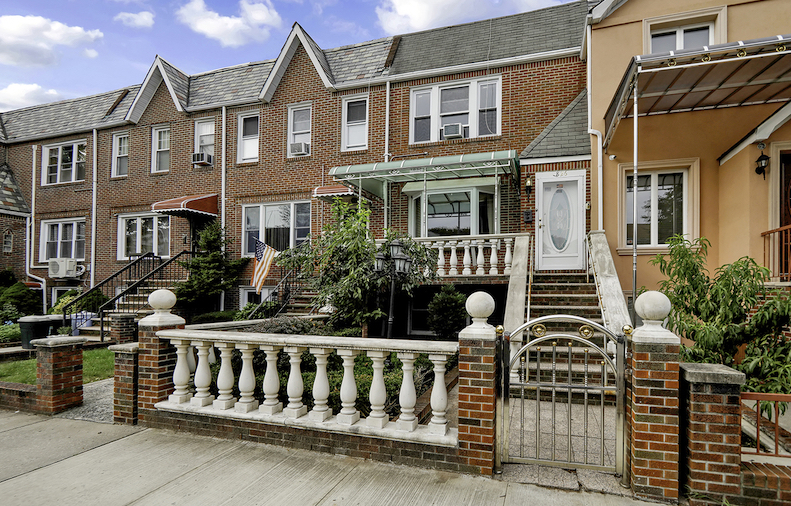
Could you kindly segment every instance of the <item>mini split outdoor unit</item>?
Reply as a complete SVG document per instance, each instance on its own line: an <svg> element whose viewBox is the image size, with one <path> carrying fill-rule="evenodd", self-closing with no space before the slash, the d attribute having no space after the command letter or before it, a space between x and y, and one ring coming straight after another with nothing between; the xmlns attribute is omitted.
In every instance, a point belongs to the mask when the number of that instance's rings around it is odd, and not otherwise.
<svg viewBox="0 0 791 506"><path fill-rule="evenodd" d="M290 146L291 155L309 155L310 151L310 143L291 143Z"/></svg>
<svg viewBox="0 0 791 506"><path fill-rule="evenodd" d="M48 261L48 274L50 278L73 278L79 276L84 270L78 265L76 260L71 258L55 258Z"/></svg>
<svg viewBox="0 0 791 506"><path fill-rule="evenodd" d="M192 153L192 163L195 165L209 166L213 165L213 158L211 154L199 152L200 153Z"/></svg>
<svg viewBox="0 0 791 506"><path fill-rule="evenodd" d="M444 139L452 139L463 138L463 128L462 124L458 123L452 123L450 124L443 125L442 130Z"/></svg>

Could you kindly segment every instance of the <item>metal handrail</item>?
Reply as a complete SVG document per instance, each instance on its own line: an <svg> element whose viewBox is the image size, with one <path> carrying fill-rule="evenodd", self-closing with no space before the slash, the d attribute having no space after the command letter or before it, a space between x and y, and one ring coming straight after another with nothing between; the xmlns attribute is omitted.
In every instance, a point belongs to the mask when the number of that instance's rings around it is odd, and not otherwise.
<svg viewBox="0 0 791 506"><path fill-rule="evenodd" d="M527 322L531 320L530 311L531 311L532 287L534 279L535 265L535 235L531 235L529 239L529 256L528 271L527 296L526 318Z"/></svg>
<svg viewBox="0 0 791 506"><path fill-rule="evenodd" d="M262 300L248 315L248 319L251 319L254 314L267 302L275 302L282 291L283 296L276 310L271 314L266 315L267 318L277 316L288 304L292 298L297 283L298 273L296 270L291 270L283 276L276 286L272 290L267 297Z"/></svg>

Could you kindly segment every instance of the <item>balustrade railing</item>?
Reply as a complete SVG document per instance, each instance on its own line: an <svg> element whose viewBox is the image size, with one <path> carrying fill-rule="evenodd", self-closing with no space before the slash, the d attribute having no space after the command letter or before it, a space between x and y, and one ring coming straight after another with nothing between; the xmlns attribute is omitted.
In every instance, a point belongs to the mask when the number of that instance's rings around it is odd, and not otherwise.
<svg viewBox="0 0 791 506"><path fill-rule="evenodd" d="M510 275L513 259L513 251L514 241L517 236L530 234L492 234L486 235L447 236L423 238L414 238L413 240L437 250L437 274L442 277L449 276L487 276Z"/></svg>
<svg viewBox="0 0 791 506"><path fill-rule="evenodd" d="M764 264L770 271L771 280L785 282L791 281L791 225L786 226L764 232L761 235L764 242Z"/></svg>
<svg viewBox="0 0 791 506"><path fill-rule="evenodd" d="M349 338L190 330L164 330L157 333L160 338L170 341L176 349L177 359L173 379L175 389L167 401L156 404L157 409L198 412L220 416L250 419L287 425L300 425L314 428L362 433L412 441L430 441L451 446L457 442L458 430L449 427L447 418L448 398L445 383L446 364L458 351L458 343L358 338ZM414 412L417 396L413 375L415 361L421 353L427 354L433 366L434 378L431 396L432 417L428 424L421 426ZM391 420L385 408L387 394L383 371L391 353L395 353L402 364L403 375L398 398L400 410L397 420ZM373 376L369 394L370 414L363 419L356 406L358 390L354 373L355 357L366 354L372 360ZM334 414L329 406L330 386L328 376L328 358L334 350L342 360L342 380L340 388L340 410ZM305 391L302 374L302 354L307 350L315 359L315 376L311 393L313 405L310 411L303 401ZM281 382L276 364L281 350L288 355L287 403L279 398ZM253 357L257 350L264 352L266 365L262 383L257 384ZM210 365L214 354L212 348L219 350L219 371L214 386ZM241 353L241 372L236 380L231 365L234 349ZM260 385L262 397L256 399L255 392ZM194 360L193 349L197 350L197 361L191 364ZM239 392L238 398L233 395L234 390Z"/></svg>
<svg viewBox="0 0 791 506"><path fill-rule="evenodd" d="M741 392L742 406L742 454L758 457L783 457L791 460L791 436L789 422L783 428L781 409L781 404L791 402L791 395L785 394L774 394L751 392ZM751 440L749 445L745 445L744 434Z"/></svg>

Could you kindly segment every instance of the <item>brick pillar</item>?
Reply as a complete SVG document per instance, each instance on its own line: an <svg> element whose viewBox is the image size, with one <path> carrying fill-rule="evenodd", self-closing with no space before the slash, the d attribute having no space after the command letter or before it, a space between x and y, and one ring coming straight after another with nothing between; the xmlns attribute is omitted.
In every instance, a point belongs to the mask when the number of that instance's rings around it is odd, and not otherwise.
<svg viewBox="0 0 791 506"><path fill-rule="evenodd" d="M136 341L137 327L134 314L127 314L117 313L110 316L110 340L114 341L118 344L123 344Z"/></svg>
<svg viewBox="0 0 791 506"><path fill-rule="evenodd" d="M128 343L110 346L109 350L114 352L114 383L113 412L114 422L123 424L136 425L138 412L138 361L139 343Z"/></svg>
<svg viewBox="0 0 791 506"><path fill-rule="evenodd" d="M683 381L681 388L683 404L682 436L684 452L685 472L681 483L689 488L689 502L692 506L725 504L725 499L735 500L741 493L741 423L740 400L741 386L745 381L745 375L721 364L681 364Z"/></svg>
<svg viewBox="0 0 791 506"><path fill-rule="evenodd" d="M159 330L172 329L184 329L185 319L170 313L170 309L175 305L176 299L175 295L168 290L156 290L149 297L149 304L156 312L138 321L139 335L138 368L138 421L144 423L148 413L155 409L154 405L158 402L166 400L168 395L173 391L173 372L175 368L176 358L175 348L166 340L159 339L156 334Z"/></svg>
<svg viewBox="0 0 791 506"><path fill-rule="evenodd" d="M467 299L466 306L468 312L472 317L473 323L459 333L459 396L458 409L459 455L466 464L479 470L480 474L489 475L493 473L495 453L495 358L496 333L495 328L487 323L487 319L494 311L494 299L486 292L475 292Z"/></svg>
<svg viewBox="0 0 791 506"><path fill-rule="evenodd" d="M81 405L83 401L83 376L82 371L83 355L83 345L87 339L79 337L53 337L41 339L32 340L31 344L36 347L37 361L37 379L36 388L37 410L47 414L52 414L60 412L72 407Z"/></svg>
<svg viewBox="0 0 791 506"><path fill-rule="evenodd" d="M644 325L634 330L630 344L631 393L628 401L631 408L628 421L630 425L630 465L632 489L637 497L658 501L677 503L679 495L679 386L680 338L660 325L672 309L666 296L658 292L646 292L636 299L635 310L643 320Z"/></svg>

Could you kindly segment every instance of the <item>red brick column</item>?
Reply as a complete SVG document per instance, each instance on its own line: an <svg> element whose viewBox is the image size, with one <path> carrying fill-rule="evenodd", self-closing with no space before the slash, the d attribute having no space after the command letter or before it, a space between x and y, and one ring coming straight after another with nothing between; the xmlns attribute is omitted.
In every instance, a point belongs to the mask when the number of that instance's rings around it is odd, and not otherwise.
<svg viewBox="0 0 791 506"><path fill-rule="evenodd" d="M47 414L52 414L60 412L72 407L81 405L83 401L83 376L82 372L83 354L83 345L87 339L78 337L53 337L49 338L32 340L31 344L36 347L37 359L37 379L36 388L37 410Z"/></svg>
<svg viewBox="0 0 791 506"><path fill-rule="evenodd" d="M110 318L110 340L114 341L118 344L123 344L136 341L137 327L134 314L112 314Z"/></svg>
<svg viewBox="0 0 791 506"><path fill-rule="evenodd" d="M108 348L115 353L114 372L114 383L113 412L114 422L123 424L136 425L138 413L138 359L139 343L128 343L111 346Z"/></svg>
<svg viewBox="0 0 791 506"><path fill-rule="evenodd" d="M660 325L670 311L670 303L666 296L658 292L646 292L636 299L635 308L645 324L634 330L630 343L631 394L629 399L630 409L628 422L630 426L630 465L632 489L637 497L658 501L677 503L679 496L679 387L680 338Z"/></svg>
<svg viewBox="0 0 791 506"><path fill-rule="evenodd" d="M487 319L494 311L494 299L486 292L476 292L469 296L466 304L467 310L474 322L459 333L459 396L458 409L459 455L468 465L477 467L482 475L492 475L494 466L495 454L495 359L496 329L487 323Z"/></svg>
<svg viewBox="0 0 791 506"><path fill-rule="evenodd" d="M170 313L170 309L175 305L176 298L174 294L168 290L157 290L149 296L149 303L156 312L144 318L138 322L139 343L138 360L138 421L142 423L146 422L147 412L153 411L156 403L166 400L168 395L173 391L173 373L176 361L176 349L166 340L159 339L156 334L159 330L174 329L183 329L185 325L185 319Z"/></svg>
<svg viewBox="0 0 791 506"><path fill-rule="evenodd" d="M724 499L735 500L734 496L741 496L741 423L740 400L741 386L745 381L745 375L722 364L681 364L684 418L682 426L685 452L685 468L682 484L689 488L689 505L724 505Z"/></svg>

